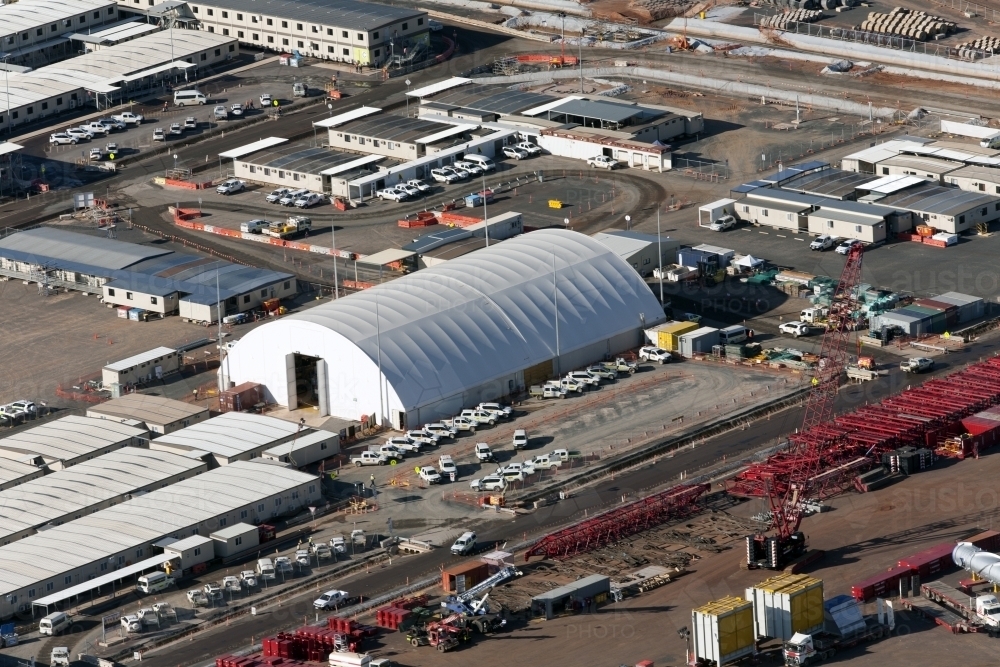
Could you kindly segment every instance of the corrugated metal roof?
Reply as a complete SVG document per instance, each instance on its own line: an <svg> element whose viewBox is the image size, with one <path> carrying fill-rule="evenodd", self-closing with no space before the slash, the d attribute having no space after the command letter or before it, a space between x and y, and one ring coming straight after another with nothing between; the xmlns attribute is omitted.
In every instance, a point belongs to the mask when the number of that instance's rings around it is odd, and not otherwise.
<svg viewBox="0 0 1000 667"><path fill-rule="evenodd" d="M0 467L0 486L15 482L20 479L28 477L42 475L43 471L34 465L10 459L4 459Z"/></svg>
<svg viewBox="0 0 1000 667"><path fill-rule="evenodd" d="M878 162L879 166L893 166L906 168L919 169L936 173L945 173L960 168L961 164L945 159L941 159L934 157L900 155Z"/></svg>
<svg viewBox="0 0 1000 667"><path fill-rule="evenodd" d="M172 354L176 354L176 350L166 347L157 347L157 348L126 358L126 359L111 363L105 366L104 369L119 372L127 370L141 364L150 362L161 359L166 356Z"/></svg>
<svg viewBox="0 0 1000 667"><path fill-rule="evenodd" d="M120 443L127 445L132 438L143 438L148 435L148 431L109 420L79 416L68 416L45 424L28 429L0 439L0 450L5 450L43 456L48 459L71 460ZM0 457L22 460L25 458L0 451Z"/></svg>
<svg viewBox="0 0 1000 667"><path fill-rule="evenodd" d="M402 249L420 254L424 253L447 244L471 237L473 234L468 229L457 227L429 233L419 237L409 244L403 246Z"/></svg>
<svg viewBox="0 0 1000 667"><path fill-rule="evenodd" d="M160 396L136 393L131 393L95 406L88 409L88 416L94 415L105 415L113 417L135 419L150 424L168 424L203 413L207 416L209 412L208 408Z"/></svg>
<svg viewBox="0 0 1000 667"><path fill-rule="evenodd" d="M283 467L261 465L253 462L236 462L230 465L216 469L79 519L30 536L0 548L0 597L49 580L63 588L61 575L71 573L84 566L95 566L109 557L173 534L187 532L203 522L315 481L317 477Z"/></svg>
<svg viewBox="0 0 1000 667"><path fill-rule="evenodd" d="M297 424L272 417L247 413L229 412L205 421L159 437L155 441L155 446L172 445L189 449L199 449L224 458L229 458L265 446L285 442L293 437L298 429Z"/></svg>
<svg viewBox="0 0 1000 667"><path fill-rule="evenodd" d="M224 540L250 533L254 533L258 532L258 528L253 525L245 523L238 523L232 526L226 527L212 533L211 533L210 537Z"/></svg>
<svg viewBox="0 0 1000 667"><path fill-rule="evenodd" d="M409 96L419 98L427 97L446 90L471 83L472 79L460 77L451 77L451 78L421 87L405 94Z"/></svg>
<svg viewBox="0 0 1000 667"><path fill-rule="evenodd" d="M51 31L47 30L50 24L57 24L57 29L63 28L61 21L65 19L76 19L78 15L86 14L88 21L91 20L90 12L97 10L102 14L96 21L99 23L106 19L106 8L115 8L114 16L117 16L117 4L106 0L75 0L71 3L61 0L22 0L18 2L0 5L0 35L29 31L42 27L48 35ZM9 45L0 43L0 49Z"/></svg>
<svg viewBox="0 0 1000 667"><path fill-rule="evenodd" d="M304 337L291 332L332 332L324 336L309 334L331 352L349 346L374 362L380 356L383 375L403 406L410 408L430 404L552 358L557 354L555 318L558 314L559 354L563 355L664 320L663 309L637 272L600 242L577 232L555 229L542 229L497 243L467 255L287 317L249 332L228 356L233 380L250 379L259 368L261 349L273 348L272 338Z"/></svg>
<svg viewBox="0 0 1000 667"><path fill-rule="evenodd" d="M397 142L410 143L421 137L437 132L444 128L449 128L450 124L417 118L411 118L390 114L351 121L337 128L338 132Z"/></svg>
<svg viewBox="0 0 1000 667"><path fill-rule="evenodd" d="M967 212L974 208L990 206L1000 201L998 197L933 184L925 180L924 183L887 196L879 200L879 204L892 206L911 210L955 217Z"/></svg>
<svg viewBox="0 0 1000 667"><path fill-rule="evenodd" d="M125 496L184 473L189 476L205 471L206 464L169 453L134 447L126 447L7 490L0 492L0 542L19 532L37 528L50 523L57 524L72 520L92 507L110 500L121 499Z"/></svg>
<svg viewBox="0 0 1000 667"><path fill-rule="evenodd" d="M594 119L610 123L620 123L638 116L658 117L667 114L663 111L658 112L637 105L625 104L585 99L566 99L563 103L548 109L545 113L551 119L552 114L577 116Z"/></svg>
<svg viewBox="0 0 1000 667"><path fill-rule="evenodd" d="M13 250L36 256L39 264L47 264L50 260L75 262L110 270L119 270L124 269L146 259L170 254L174 251L167 248L127 243L95 236L75 233L49 227L43 227L8 235L0 241L0 255L5 256L3 250Z"/></svg>
<svg viewBox="0 0 1000 667"><path fill-rule="evenodd" d="M190 4L245 12L257 15L270 16L355 30L371 30L406 20L427 16L426 11L398 6L389 6L368 2L356 2L352 0L193 0Z"/></svg>
<svg viewBox="0 0 1000 667"><path fill-rule="evenodd" d="M900 175L890 175L869 182L857 188L865 191L876 192L887 194L915 185L926 182L926 180L916 176Z"/></svg>
<svg viewBox="0 0 1000 667"><path fill-rule="evenodd" d="M291 442L287 442L276 446L263 452L265 454L269 454L273 456L284 456L320 443L335 439L339 442L339 435L326 430L317 430L307 433L301 434Z"/></svg>
<svg viewBox="0 0 1000 667"><path fill-rule="evenodd" d="M276 137L272 136L224 152L219 154L219 158L230 159L236 159L267 148L282 144L288 142L287 138Z"/></svg>
<svg viewBox="0 0 1000 667"><path fill-rule="evenodd" d="M655 236L650 239L637 238L629 235L612 232L599 232L592 235L593 238L599 241L606 246L616 254L626 260L633 255L656 243L656 238Z"/></svg>
<svg viewBox="0 0 1000 667"><path fill-rule="evenodd" d="M382 108L363 106L313 123L315 126L327 128L338 126L350 121L365 117L382 111Z"/></svg>

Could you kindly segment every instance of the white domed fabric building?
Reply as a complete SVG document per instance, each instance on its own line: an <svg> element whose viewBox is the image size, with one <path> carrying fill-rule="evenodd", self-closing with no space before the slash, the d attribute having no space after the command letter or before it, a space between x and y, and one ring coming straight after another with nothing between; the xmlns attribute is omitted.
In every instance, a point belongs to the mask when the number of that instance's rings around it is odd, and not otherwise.
<svg viewBox="0 0 1000 667"><path fill-rule="evenodd" d="M255 381L265 386L268 400L294 409L305 404L318 406L320 413L357 421L364 415L408 429L452 415L481 401L497 400L533 384L640 345L642 330L665 320L661 305L635 270L601 243L582 234L564 230L539 230L496 244L451 261L318 306L259 327L241 338L222 366L224 386Z"/></svg>

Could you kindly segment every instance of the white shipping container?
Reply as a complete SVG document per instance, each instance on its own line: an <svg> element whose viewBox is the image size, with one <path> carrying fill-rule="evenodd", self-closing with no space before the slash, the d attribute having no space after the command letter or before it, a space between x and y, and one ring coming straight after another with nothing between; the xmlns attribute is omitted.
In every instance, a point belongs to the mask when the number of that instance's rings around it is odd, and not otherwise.
<svg viewBox="0 0 1000 667"><path fill-rule="evenodd" d="M753 603L737 598L723 598L692 611L692 634L693 646L696 658L709 661L714 661L716 665L722 665L756 653L753 629Z"/></svg>

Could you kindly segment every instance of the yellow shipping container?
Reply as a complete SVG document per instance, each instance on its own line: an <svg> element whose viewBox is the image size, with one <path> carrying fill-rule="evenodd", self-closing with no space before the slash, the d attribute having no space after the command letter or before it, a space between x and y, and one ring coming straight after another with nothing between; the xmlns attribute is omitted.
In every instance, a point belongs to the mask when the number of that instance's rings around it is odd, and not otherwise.
<svg viewBox="0 0 1000 667"><path fill-rule="evenodd" d="M700 328L699 324L695 322L681 321L671 321L660 325L649 331L656 333L656 345L661 348L670 351L679 351L680 347L679 338L682 335Z"/></svg>
<svg viewBox="0 0 1000 667"><path fill-rule="evenodd" d="M746 591L746 598L754 603L755 632L758 638L765 637L787 640L795 633L811 634L821 628L824 622L823 589L823 581L806 575L782 574L766 580Z"/></svg>
<svg viewBox="0 0 1000 667"><path fill-rule="evenodd" d="M692 611L693 642L696 657L705 660L711 660L720 665L756 653L756 645L754 633L754 612L753 603L736 597L727 597L709 603Z"/></svg>

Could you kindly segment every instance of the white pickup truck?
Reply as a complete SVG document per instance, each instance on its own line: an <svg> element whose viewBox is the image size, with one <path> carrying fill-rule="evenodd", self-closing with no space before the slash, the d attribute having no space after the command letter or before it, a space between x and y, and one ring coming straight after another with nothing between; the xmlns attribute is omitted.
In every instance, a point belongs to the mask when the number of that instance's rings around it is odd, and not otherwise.
<svg viewBox="0 0 1000 667"><path fill-rule="evenodd" d="M377 452L365 451L350 457L350 460L356 467L374 465L384 465L388 463L387 457Z"/></svg>
<svg viewBox="0 0 1000 667"><path fill-rule="evenodd" d="M463 431L467 431L474 434L478 423L462 415L451 420L442 420L444 425L460 432Z"/></svg>
<svg viewBox="0 0 1000 667"><path fill-rule="evenodd" d="M129 125L140 125L144 120L144 116L130 112L122 112L124 113L113 115L111 116L112 120Z"/></svg>

